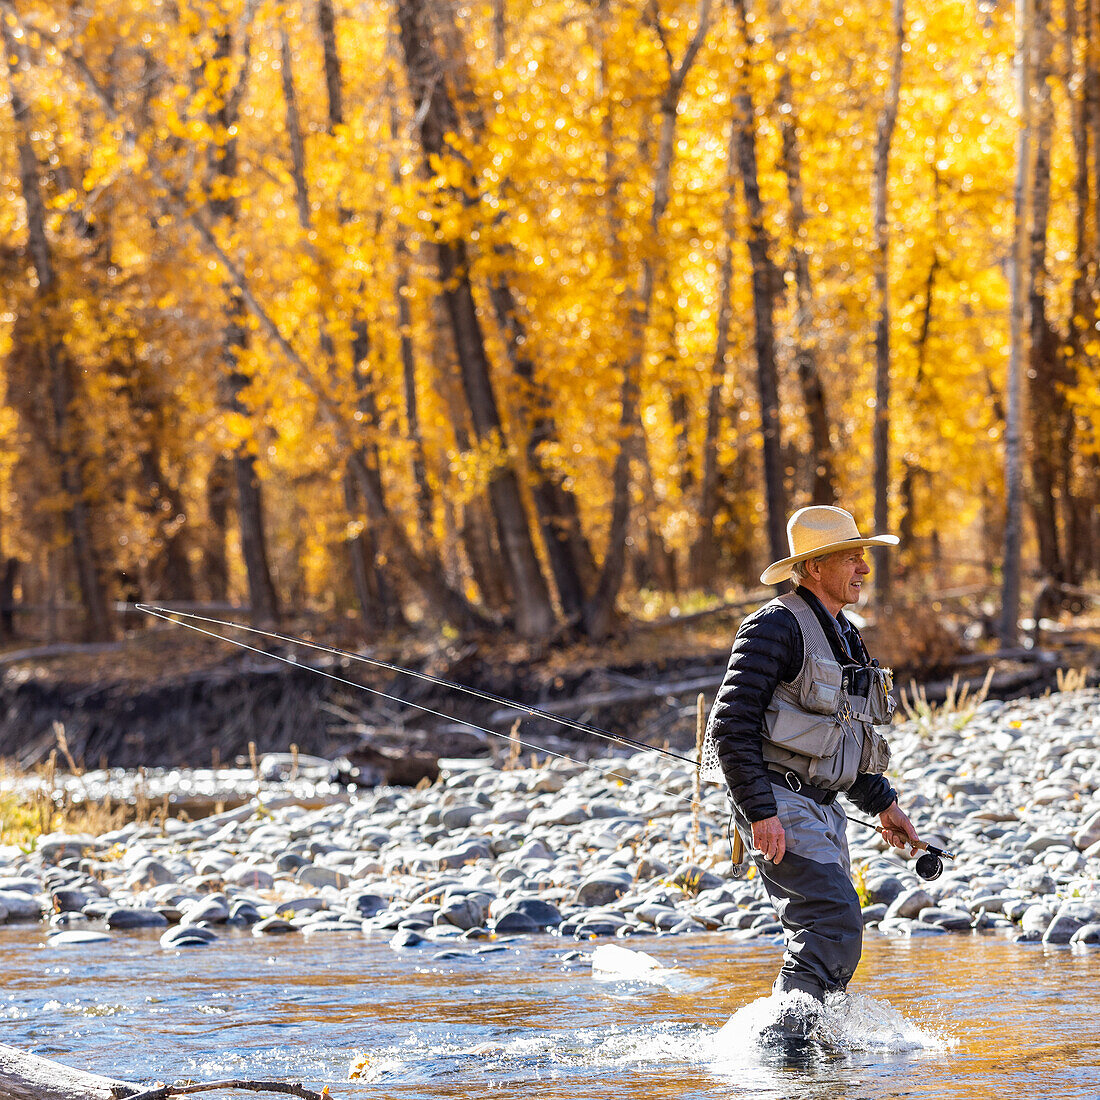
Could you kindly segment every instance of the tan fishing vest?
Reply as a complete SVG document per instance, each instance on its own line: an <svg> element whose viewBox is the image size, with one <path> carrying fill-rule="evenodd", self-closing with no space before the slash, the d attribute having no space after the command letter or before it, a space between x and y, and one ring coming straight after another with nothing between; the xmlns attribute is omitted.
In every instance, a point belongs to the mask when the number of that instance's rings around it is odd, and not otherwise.
<svg viewBox="0 0 1100 1100"><path fill-rule="evenodd" d="M788 593L773 600L794 614L802 636L804 655L800 671L791 683L779 683L766 710L763 743L764 761L774 770L794 773L802 782L829 790L846 791L860 773L883 773L889 762L889 746L874 725L889 722L895 707L889 695L891 673L874 665L864 670L869 684L867 695L852 694L842 665L836 660L824 630L812 608L796 593Z"/></svg>

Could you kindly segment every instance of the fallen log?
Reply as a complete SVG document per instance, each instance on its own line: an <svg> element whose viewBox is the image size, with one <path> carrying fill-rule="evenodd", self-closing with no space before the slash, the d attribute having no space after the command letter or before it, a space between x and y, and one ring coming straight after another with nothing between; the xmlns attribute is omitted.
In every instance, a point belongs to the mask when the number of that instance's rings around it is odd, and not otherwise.
<svg viewBox="0 0 1100 1100"><path fill-rule="evenodd" d="M0 1044L0 1100L122 1100L146 1091L145 1087L92 1074L4 1045Z"/></svg>
<svg viewBox="0 0 1100 1100"><path fill-rule="evenodd" d="M537 709L546 713L564 717L598 707L606 707L634 703L651 699L656 700L672 698L704 690L715 690L721 682L724 669L718 669L709 675L673 683L643 683L637 688L593 693L571 699L539 703ZM512 720L529 712L529 708L517 702L515 706L495 711L490 715L490 722L496 724Z"/></svg>
<svg viewBox="0 0 1100 1100"><path fill-rule="evenodd" d="M209 1091L240 1090L259 1093L263 1092L294 1096L304 1100L330 1100L327 1086L321 1093L305 1088L301 1083L238 1079L214 1082L145 1086L108 1078L74 1069L63 1064L0 1043L0 1100L139 1100L162 1100Z"/></svg>

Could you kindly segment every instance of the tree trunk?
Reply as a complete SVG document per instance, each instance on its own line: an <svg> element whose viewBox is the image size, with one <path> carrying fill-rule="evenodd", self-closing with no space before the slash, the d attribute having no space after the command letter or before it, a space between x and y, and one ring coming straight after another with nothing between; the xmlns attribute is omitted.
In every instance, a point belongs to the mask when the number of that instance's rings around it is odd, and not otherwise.
<svg viewBox="0 0 1100 1100"><path fill-rule="evenodd" d="M629 309L629 351L624 363L620 397L619 435L620 447L612 474L612 510L607 549L597 587L585 607L584 620L586 633L594 639L608 635L615 618L615 603L624 578L628 526L630 517L630 466L637 449L639 424L638 407L647 333L657 274L656 261L651 249L643 251L638 289ZM700 0L695 32L679 63L674 63L656 7L649 14L668 61L669 79L660 101L661 124L653 180L653 195L649 219L650 237L654 251L660 240L660 224L668 204L678 108L686 79L703 44L710 25L711 0ZM613 143L608 110L605 132L608 139L609 199L617 206L618 192L612 151ZM602 19L609 15L609 7L605 2L600 9Z"/></svg>
<svg viewBox="0 0 1100 1100"><path fill-rule="evenodd" d="M1014 234L1009 260L1010 302L1010 336L1005 419L1005 466L1006 506L1002 576L1002 609L999 637L1002 646L1009 649L1017 644L1020 598L1022 482L1021 442L1022 367L1026 352L1025 318L1027 289L1029 285L1029 255L1026 245L1027 223L1027 184L1031 142L1030 0L1015 0L1016 31L1015 56L1018 119L1017 124Z"/></svg>
<svg viewBox="0 0 1100 1100"><path fill-rule="evenodd" d="M1061 386L1064 380L1059 369L1059 340L1048 319L1046 297L1048 276L1046 256L1051 190L1051 147L1054 117L1050 87L1051 37L1049 0L1035 0L1031 48L1035 118L1032 178L1029 277L1028 287L1029 347L1028 385L1031 438L1031 502L1039 550L1039 563L1043 576L1061 584L1066 578L1057 504L1060 475L1061 437L1066 428L1066 411Z"/></svg>
<svg viewBox="0 0 1100 1100"><path fill-rule="evenodd" d="M322 42L323 58L328 105L327 111L330 131L343 124L342 76L336 39L336 18L332 0L317 0L317 14L319 31Z"/></svg>
<svg viewBox="0 0 1100 1100"><path fill-rule="evenodd" d="M415 496L416 512L424 546L434 542L432 496L425 458L423 436L420 423L415 354L411 336L412 316L406 292L407 280L407 254L403 239L396 244L398 270L396 292L403 390L406 420L406 434L411 450L410 464Z"/></svg>
<svg viewBox="0 0 1100 1100"><path fill-rule="evenodd" d="M253 455L241 447L233 455L233 466L237 497L241 547L247 577L251 615L254 625L268 628L277 625L280 615L278 600L269 566L266 533L264 527L263 491Z"/></svg>
<svg viewBox="0 0 1100 1100"><path fill-rule="evenodd" d="M242 557L245 566L252 620L255 625L270 627L279 622L279 606L270 569L264 520L263 496L254 456L247 444L241 443L233 451L232 460ZM248 338L243 316L245 307L241 295L229 287L223 343L223 401L227 410L237 415L248 416L241 397L247 381L238 370L239 358ZM208 202L211 213L217 221L233 224L237 217L237 201L228 193L237 173L236 139L230 136L221 150L214 155L210 168L213 192L227 195ZM234 134L250 68L246 59L236 86L225 89L213 119L230 135ZM215 61L227 61L232 55L233 45L231 31L225 25L216 37Z"/></svg>
<svg viewBox="0 0 1100 1100"><path fill-rule="evenodd" d="M522 381L525 398L521 412L525 430L526 479L562 613L567 620L575 620L581 615L587 583L595 576L595 565L580 523L580 509L573 493L564 486L562 476L547 465L539 448L558 439L557 429L537 381L534 363L523 349L530 346L525 325L511 285L503 273L512 255L509 246L499 243L493 246L496 272L489 281L489 293L500 334L514 374ZM461 31L450 6L442 6L444 39L448 44L447 66L458 100L478 139L484 134L485 122L466 72ZM499 66L505 62L507 24L504 0L493 0L494 63ZM499 183L500 191L508 190L507 178Z"/></svg>
<svg viewBox="0 0 1100 1100"><path fill-rule="evenodd" d="M490 295L514 373L523 383L535 407L530 412L525 452L532 493L547 555L563 615L568 620L576 619L582 612L585 596L584 576L591 576L595 569L591 552L580 526L579 509L574 495L564 488L558 475L545 464L539 446L557 438L556 427L536 386L533 361L522 350L527 341L510 286L501 278L496 278L490 288Z"/></svg>
<svg viewBox="0 0 1100 1100"><path fill-rule="evenodd" d="M147 439L142 443L138 458L145 486L146 510L153 520L162 540L162 550L156 573L158 583L157 596L170 600L193 601L196 597L194 580L187 551L185 507L179 488L167 479L159 457L154 439Z"/></svg>
<svg viewBox="0 0 1100 1100"><path fill-rule="evenodd" d="M436 249L438 271L475 433L480 441L503 443L503 432L472 287L469 257L465 239L437 240ZM504 461L494 472L488 488L503 553L502 557L512 589L515 627L519 636L532 639L545 637L555 624L549 591L538 562L516 472L510 461ZM447 134L458 132L458 117L442 80L442 66L435 51L434 38L424 0L399 0L397 11L406 70L413 99L418 106L419 134L426 168L433 158L448 158Z"/></svg>
<svg viewBox="0 0 1100 1100"><path fill-rule="evenodd" d="M10 640L15 638L16 632L14 619L15 603L15 589L21 565L19 559L12 557L3 558L2 572L0 570L0 639Z"/></svg>
<svg viewBox="0 0 1100 1100"><path fill-rule="evenodd" d="M203 575L209 599L216 602L227 602L229 594L228 560L226 548L231 494L230 480L232 476L229 459L224 455L219 455L215 459L206 482L207 527L203 549Z"/></svg>
<svg viewBox="0 0 1100 1100"><path fill-rule="evenodd" d="M768 547L771 558L777 560L787 556L786 526L787 498L784 476L774 326L775 303L781 290L781 279L771 256L771 244L764 221L764 212L759 187L756 146L755 109L751 91L751 43L744 0L731 0L738 23L744 50L738 90L734 98L734 133L748 218L747 243L751 263L754 316L754 343L758 392L760 404Z"/></svg>
<svg viewBox="0 0 1100 1100"><path fill-rule="evenodd" d="M367 631L405 621L400 602L380 557L371 525L373 521L369 509L362 532L348 541L353 579ZM281 76L292 175L300 227L307 236L313 232L312 206L307 178L305 146L294 77L294 56L287 27L287 12L281 11L279 21ZM328 131L331 136L342 122L342 78L335 34L335 13L328 0L318 0L318 22L321 35L328 102ZM352 319L352 370L357 392L357 408L369 430L378 427L377 407L368 372L370 337L366 319L357 312ZM320 352L328 374L337 373L338 357L327 314L322 304L318 319ZM376 495L385 500L378 449L371 438L357 447L363 462L374 478ZM344 475L345 503L352 518L359 514L354 472L347 466ZM337 217L346 224L348 213L340 208ZM320 270L324 270L321 258L312 248Z"/></svg>
<svg viewBox="0 0 1100 1100"><path fill-rule="evenodd" d="M368 638L376 636L391 620L392 609L396 604L395 594L387 590L387 582L383 573L377 567L377 551L369 525L363 525L362 529L347 540L347 545L353 583L360 608L364 634ZM349 469L343 480L345 503L349 515L357 515L360 505L357 482Z"/></svg>
<svg viewBox="0 0 1100 1100"><path fill-rule="evenodd" d="M1081 0L1084 20L1079 20L1077 0L1068 0L1065 10L1065 93L1071 105L1071 130L1074 153L1074 269L1067 340L1059 353L1065 387L1080 383L1080 370L1087 357L1085 338L1098 311L1097 260L1100 228L1090 216L1092 196L1100 185L1100 164L1090 159L1090 143L1096 156L1096 133L1090 142L1091 126L1100 108L1100 56L1094 57L1098 13L1096 0ZM1087 535L1081 520L1093 503L1079 499L1086 486L1079 476L1075 417L1067 407L1064 422L1067 428L1060 436L1062 527L1065 534L1064 566L1068 583L1080 587L1086 575Z"/></svg>
<svg viewBox="0 0 1100 1100"><path fill-rule="evenodd" d="M715 522L719 502L718 445L721 423L721 395L727 372L727 358L729 351L729 335L732 318L733 243L736 232L737 122L731 119L727 148L727 166L723 221L723 233L720 244L716 342L710 370L702 474L699 492L699 527L691 554L692 584L714 591L718 557L715 539Z"/></svg>
<svg viewBox="0 0 1100 1100"><path fill-rule="evenodd" d="M45 203L41 191L39 168L31 140L29 112L16 81L13 62L23 57L22 44L17 42L6 19L0 17L0 42L3 46L18 155L20 181L27 222L28 249L38 282L34 300L35 322L31 329L49 389L51 426L60 471L60 483L67 500L63 513L71 544L84 617L84 633L90 641L109 641L114 635L99 556L95 542L93 516L86 492L83 460L80 454L74 367L62 340L63 332L57 314L57 285L46 225Z"/></svg>
<svg viewBox="0 0 1100 1100"><path fill-rule="evenodd" d="M876 141L872 197L874 242L873 247L875 291L878 310L874 341L875 363L875 409L873 435L874 522L876 531L884 532L890 530L889 495L891 476L890 457L890 292L888 199L889 195L889 164L899 105L905 35L904 0L892 0L892 66L885 101L879 120ZM889 607L892 597L891 561L888 548L874 549L875 567L874 582L877 602L881 608Z"/></svg>
<svg viewBox="0 0 1100 1100"><path fill-rule="evenodd" d="M806 216L801 170L801 154L798 119L794 109L792 81L789 64L779 61L778 100L785 109L777 112L781 139L780 164L786 180L789 209L789 228L792 242L790 265L794 273L795 363L810 431L812 477L811 500L816 505L834 505L837 500L835 463L827 401L817 353L817 338L814 319L814 296L808 256L804 244ZM787 17L777 0L769 0L770 15L776 42L776 56L789 56L791 34Z"/></svg>

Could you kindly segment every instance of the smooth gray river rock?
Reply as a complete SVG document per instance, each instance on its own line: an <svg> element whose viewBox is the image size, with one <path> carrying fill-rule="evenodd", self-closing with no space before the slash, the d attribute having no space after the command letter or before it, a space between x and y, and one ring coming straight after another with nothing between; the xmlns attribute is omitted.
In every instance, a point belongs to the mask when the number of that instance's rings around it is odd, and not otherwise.
<svg viewBox="0 0 1100 1100"><path fill-rule="evenodd" d="M293 933L298 931L298 927L290 921L279 916L271 916L260 921L252 926L252 934L257 937Z"/></svg>
<svg viewBox="0 0 1100 1100"><path fill-rule="evenodd" d="M53 892L51 896L52 904L55 912L80 912L94 897L82 890L72 889L60 889Z"/></svg>
<svg viewBox="0 0 1100 1100"><path fill-rule="evenodd" d="M514 916L523 917L510 922L517 925L527 922L535 929L539 930L556 927L563 918L559 906L543 898L514 894L509 896L496 899L489 905L488 916L494 927Z"/></svg>
<svg viewBox="0 0 1100 1100"><path fill-rule="evenodd" d="M1023 913L1020 920L1021 929L1026 933L1045 933L1054 915L1045 903L1033 903Z"/></svg>
<svg viewBox="0 0 1100 1100"><path fill-rule="evenodd" d="M481 926L485 918L486 909L474 894L450 898L443 903L433 917L433 924L448 923L464 931Z"/></svg>
<svg viewBox="0 0 1100 1100"><path fill-rule="evenodd" d="M46 947L81 947L92 946L111 942L112 937L105 933L89 930L67 930L50 935L46 941Z"/></svg>
<svg viewBox="0 0 1100 1100"><path fill-rule="evenodd" d="M1100 923L1091 923L1084 925L1075 932L1071 938L1071 944L1079 944L1093 946L1100 945Z"/></svg>
<svg viewBox="0 0 1100 1100"><path fill-rule="evenodd" d="M349 876L332 868L315 864L307 864L299 869L296 875L296 881L305 885L320 888L328 886L338 889L342 889L348 886L351 880Z"/></svg>
<svg viewBox="0 0 1100 1100"><path fill-rule="evenodd" d="M934 901L927 890L919 885L903 890L890 904L887 911L887 919L902 918L916 918L922 909L932 906Z"/></svg>
<svg viewBox="0 0 1100 1100"><path fill-rule="evenodd" d="M67 859L77 859L87 856L99 854L108 850L110 843L85 835L50 834L39 839L36 850L43 863L56 864Z"/></svg>
<svg viewBox="0 0 1100 1100"><path fill-rule="evenodd" d="M918 917L919 921L926 923L934 924L947 931L959 931L968 930L972 927L974 919L970 913L961 911L957 909L948 909L933 907L929 907L920 910Z"/></svg>
<svg viewBox="0 0 1100 1100"><path fill-rule="evenodd" d="M1100 842L1100 809L1096 809L1073 834L1073 842L1079 850L1085 851Z"/></svg>
<svg viewBox="0 0 1100 1100"><path fill-rule="evenodd" d="M151 909L120 907L113 907L107 911L103 918L108 928L113 930L166 927L169 923L163 914Z"/></svg>
<svg viewBox="0 0 1100 1100"><path fill-rule="evenodd" d="M225 873L224 878L227 885L245 887L261 890L271 890L274 885L274 875L269 871L253 865L237 863Z"/></svg>
<svg viewBox="0 0 1100 1100"><path fill-rule="evenodd" d="M40 879L23 877L5 877L0 879L0 893L12 891L34 897L44 892L44 884Z"/></svg>
<svg viewBox="0 0 1100 1100"><path fill-rule="evenodd" d="M591 907L604 906L620 898L629 890L632 883L630 875L626 872L613 872L607 871L592 875L581 882L576 891L576 902L581 905Z"/></svg>
<svg viewBox="0 0 1100 1100"><path fill-rule="evenodd" d="M893 874L885 873L866 875L864 886L867 899L870 904L881 904L888 906L895 901L905 888L900 878Z"/></svg>
<svg viewBox="0 0 1100 1100"><path fill-rule="evenodd" d="M375 916L388 908L388 901L378 894L367 892L356 892L347 898L347 909L361 919Z"/></svg>
<svg viewBox="0 0 1100 1100"><path fill-rule="evenodd" d="M44 912L46 906L36 898L20 891L12 890L0 891L0 923L33 920L39 920Z"/></svg>
<svg viewBox="0 0 1100 1100"><path fill-rule="evenodd" d="M1098 915L1096 907L1079 901L1069 900L1064 902L1051 920L1044 933L1043 940L1045 944L1061 945L1068 944L1079 929L1095 921Z"/></svg>
<svg viewBox="0 0 1100 1100"><path fill-rule="evenodd" d="M162 863L151 857L146 857L141 859L131 868L126 881L126 888L130 890L176 882L178 876Z"/></svg>
<svg viewBox="0 0 1100 1100"><path fill-rule="evenodd" d="M215 895L195 902L184 903L181 907L182 911L181 924L185 926L200 924L223 924L230 918L230 910L224 895Z"/></svg>
<svg viewBox="0 0 1100 1100"><path fill-rule="evenodd" d="M179 925L166 931L160 938L159 943L162 948L169 949L198 946L205 946L218 940L217 934L207 927Z"/></svg>

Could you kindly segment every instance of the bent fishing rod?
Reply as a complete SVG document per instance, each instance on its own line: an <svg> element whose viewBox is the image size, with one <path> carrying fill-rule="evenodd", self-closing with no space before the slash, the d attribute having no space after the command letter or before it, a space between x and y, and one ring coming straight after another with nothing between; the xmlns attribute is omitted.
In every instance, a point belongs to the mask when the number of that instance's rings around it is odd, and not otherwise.
<svg viewBox="0 0 1100 1100"><path fill-rule="evenodd" d="M616 733L486 691L370 656L271 630L210 616L206 616L138 602L134 609L150 616L297 668L303 668L338 683L418 710L427 714L464 725L487 735L594 770L603 770L519 737L513 731L503 733L384 691L309 665L302 665L294 659L206 628L213 627L238 631L402 674L574 730L642 751L651 751L701 770L702 761ZM955 859L954 854L936 846L919 841L909 847L925 852L914 864L918 874L927 879L938 877L943 868L942 859ZM630 777L630 783L699 807L700 801ZM871 822L844 814L848 820L885 836L883 828ZM628 777L604 771L604 775L626 782Z"/></svg>

